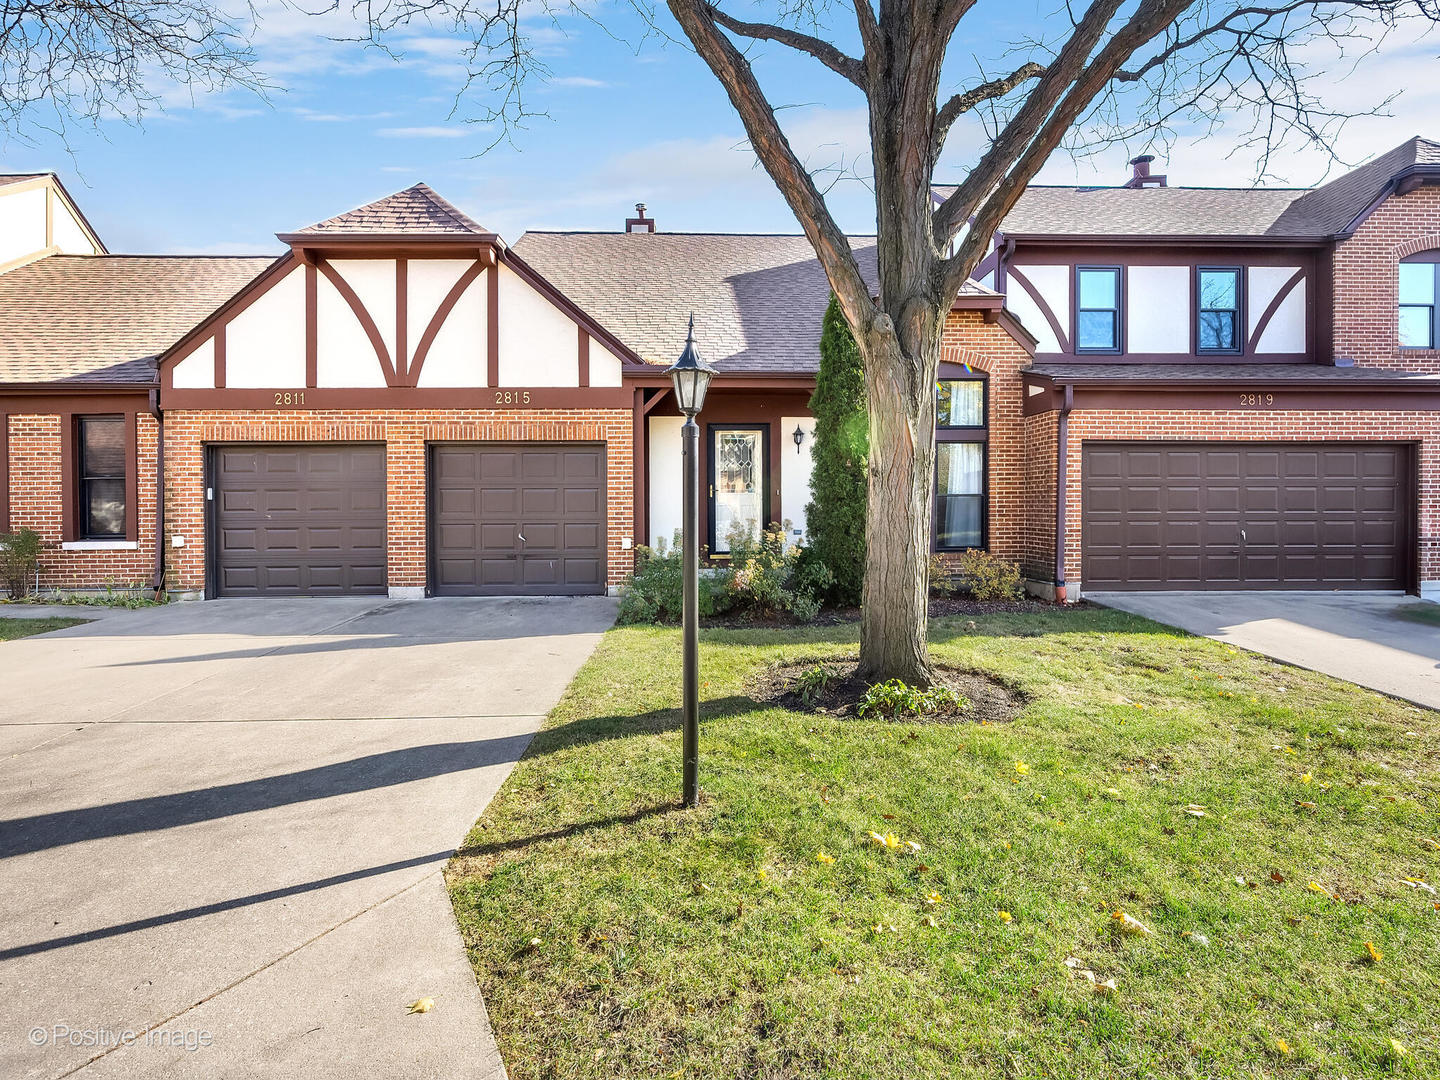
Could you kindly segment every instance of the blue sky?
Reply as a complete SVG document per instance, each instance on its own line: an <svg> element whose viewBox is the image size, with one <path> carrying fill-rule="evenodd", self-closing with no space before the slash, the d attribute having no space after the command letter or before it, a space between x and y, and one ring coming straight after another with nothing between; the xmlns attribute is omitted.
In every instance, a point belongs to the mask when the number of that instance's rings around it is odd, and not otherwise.
<svg viewBox="0 0 1440 1080"><path fill-rule="evenodd" d="M279 249L274 236L423 180L511 241L527 228L618 229L637 201L645 201L663 230L798 231L787 209L745 147L741 126L708 68L683 45L650 37L627 5L603 2L591 10L605 28L576 17L531 25L552 78L529 87L531 106L549 113L483 155L496 133L451 111L460 80L458 39L418 27L394 39L401 60L336 39L355 30L343 16L310 17L275 3L264 9L255 40L261 68L277 87L265 101L240 91L193 100L179 89L159 87L164 103L138 126L119 121L71 132L69 148L42 136L0 142L0 172L57 170L113 252L271 252ZM1352 124L1336 148L1357 163L1418 133L1440 138L1440 80L1434 79L1436 44L1398 38L1355 71L1325 62L1334 97L1352 108L1404 90L1387 115ZM862 178L868 169L866 123L858 92L814 63L773 45L757 48L757 69L795 144L815 168L841 164ZM1222 135L1184 137L1162 154L1173 184L1248 184L1255 159ZM1096 160L1056 155L1039 179L1048 182L1118 182L1126 173L1126 149L1116 148ZM863 181L837 180L828 196L841 225L858 232L873 229L873 205ZM980 6L966 25L982 39L1006 40L1021 29L1046 29L1038 6L1028 23L1015 21L1015 5ZM1283 176L1290 184L1309 185L1324 174L1324 155L1309 151L1286 156ZM954 134L947 164L957 175L981 136L973 127ZM951 90L976 70L971 55L957 48Z"/></svg>

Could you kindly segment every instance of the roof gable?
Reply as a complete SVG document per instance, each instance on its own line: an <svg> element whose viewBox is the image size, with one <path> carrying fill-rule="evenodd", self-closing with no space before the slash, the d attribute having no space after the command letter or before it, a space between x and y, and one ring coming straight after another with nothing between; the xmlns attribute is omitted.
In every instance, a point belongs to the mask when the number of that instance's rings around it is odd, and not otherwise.
<svg viewBox="0 0 1440 1080"><path fill-rule="evenodd" d="M417 183L411 187L322 221L303 227L295 235L307 237L367 235L426 236L449 235L459 238L470 237L490 238L494 235L438 194L425 183Z"/></svg>

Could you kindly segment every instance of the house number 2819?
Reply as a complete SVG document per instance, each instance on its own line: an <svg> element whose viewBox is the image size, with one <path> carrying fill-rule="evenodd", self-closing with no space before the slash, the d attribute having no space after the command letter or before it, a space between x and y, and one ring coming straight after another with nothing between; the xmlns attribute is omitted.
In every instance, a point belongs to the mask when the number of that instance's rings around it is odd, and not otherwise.
<svg viewBox="0 0 1440 1080"><path fill-rule="evenodd" d="M1252 407L1274 406L1274 393L1240 393L1240 405Z"/></svg>

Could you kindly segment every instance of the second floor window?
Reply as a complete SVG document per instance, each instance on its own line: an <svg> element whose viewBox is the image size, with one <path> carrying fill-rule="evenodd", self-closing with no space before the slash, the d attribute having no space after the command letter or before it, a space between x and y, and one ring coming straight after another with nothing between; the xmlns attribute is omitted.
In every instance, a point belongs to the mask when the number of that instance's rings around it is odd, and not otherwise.
<svg viewBox="0 0 1440 1080"><path fill-rule="evenodd" d="M78 420L79 516L80 538L84 540L104 540L123 539L126 534L126 458L124 440L125 421L119 417L85 417Z"/></svg>
<svg viewBox="0 0 1440 1080"><path fill-rule="evenodd" d="M1203 353L1237 353L1241 351L1240 332L1240 270L1236 268L1200 268L1197 272L1198 277L1197 286L1198 302L1196 343L1197 351Z"/></svg>
<svg viewBox="0 0 1440 1080"><path fill-rule="evenodd" d="M1120 352L1120 295L1121 270L1117 267L1081 267L1076 270L1077 305L1075 346L1077 352Z"/></svg>
<svg viewBox="0 0 1440 1080"><path fill-rule="evenodd" d="M1398 286L1398 325L1400 346L1412 348L1435 348L1440 337L1440 328L1437 324L1437 296L1440 292L1440 252L1429 251L1400 264Z"/></svg>

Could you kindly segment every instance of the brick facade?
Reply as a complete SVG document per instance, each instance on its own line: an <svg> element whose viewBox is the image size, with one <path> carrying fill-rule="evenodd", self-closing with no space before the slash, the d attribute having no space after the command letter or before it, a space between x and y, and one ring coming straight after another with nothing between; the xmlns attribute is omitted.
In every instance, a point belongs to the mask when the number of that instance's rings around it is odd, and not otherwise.
<svg viewBox="0 0 1440 1080"><path fill-rule="evenodd" d="M604 442L607 473L607 585L619 584L632 567L634 553L621 545L632 534L634 479L631 411L598 409L554 411L443 410L427 411L320 411L279 416L269 412L174 411L165 413L167 570L171 589L197 593L205 586L205 445L215 443L260 442L380 442L386 445L388 581L391 588L424 588L427 574L426 445L433 442ZM184 547L172 546L176 536L184 538Z"/></svg>
<svg viewBox="0 0 1440 1080"><path fill-rule="evenodd" d="M1404 195L1391 195L1356 229L1353 235L1337 244L1334 257L1334 355L1352 358L1358 365L1433 373L1440 372L1440 350L1400 348L1398 344L1398 264L1403 257L1440 247L1440 186L1424 186Z"/></svg>
<svg viewBox="0 0 1440 1080"><path fill-rule="evenodd" d="M155 515L157 423L153 417L140 412L136 422L137 454L130 467L137 467L136 486L138 505L126 507L137 525L137 538L98 550L65 550L62 517L66 500L78 500L74 479L63 480L64 439L74 437L68 429L70 417L64 414L11 411L7 423L8 526L11 532L31 528L48 545L42 557L41 589L104 588L130 588L151 583L155 568Z"/></svg>

